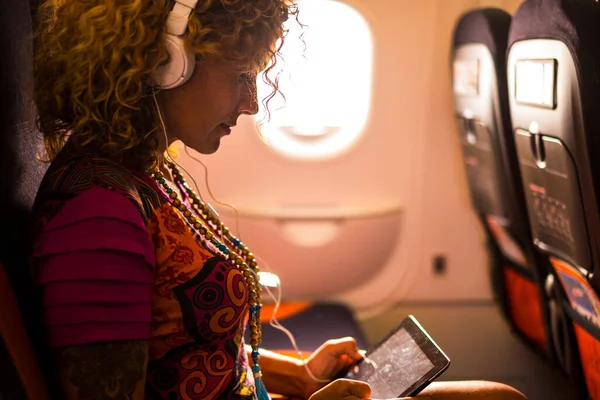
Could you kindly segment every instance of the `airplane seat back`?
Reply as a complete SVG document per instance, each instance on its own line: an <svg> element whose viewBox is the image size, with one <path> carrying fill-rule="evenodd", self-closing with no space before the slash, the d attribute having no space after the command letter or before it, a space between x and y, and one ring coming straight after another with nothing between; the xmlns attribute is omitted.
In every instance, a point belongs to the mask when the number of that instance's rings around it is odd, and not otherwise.
<svg viewBox="0 0 600 400"><path fill-rule="evenodd" d="M452 58L455 112L458 123L464 164L467 174L472 204L486 232L489 253L492 287L496 299L515 332L541 352L552 362L554 357L544 285L547 268L533 247L512 132L506 77L506 53L511 16L503 10L493 8L473 9L460 17L454 32Z"/></svg>
<svg viewBox="0 0 600 400"><path fill-rule="evenodd" d="M46 166L35 158L43 148L41 135L35 126L36 116L32 98L33 91L32 58L32 11L38 1L32 0L31 4L26 0L0 0L0 52L3 56L0 65L0 86L3 106L0 110L0 239L0 322L0 399L47 399L47 385L40 371L45 369L43 360L49 360L44 343L41 313L30 280L28 257L28 233L30 229L30 210Z"/></svg>
<svg viewBox="0 0 600 400"><path fill-rule="evenodd" d="M557 350L563 369L584 387L592 399L600 400L600 302L597 295L600 288L600 211L598 204L600 185L600 158L597 153L600 148L600 36L600 5L594 0L526 0L514 16L509 38L508 71L509 100L515 140L534 243L549 261L552 268L547 283L553 317L562 328L562 343L557 343Z"/></svg>

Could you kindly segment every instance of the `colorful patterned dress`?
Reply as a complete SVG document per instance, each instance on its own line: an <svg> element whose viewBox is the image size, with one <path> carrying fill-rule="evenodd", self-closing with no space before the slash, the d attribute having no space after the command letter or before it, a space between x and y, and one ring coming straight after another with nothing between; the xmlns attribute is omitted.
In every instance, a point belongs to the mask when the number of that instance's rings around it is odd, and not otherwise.
<svg viewBox="0 0 600 400"><path fill-rule="evenodd" d="M243 344L248 315L248 291L242 272L206 244L199 241L185 219L153 181L145 175L128 169L91 151L71 151L66 147L49 168L38 193L34 210L37 220L32 263L34 276L42 294L46 326L51 347L64 347L104 341L127 340L149 340L149 362L147 370L146 399L238 399L255 398L254 383ZM188 198L180 195L189 206Z"/></svg>

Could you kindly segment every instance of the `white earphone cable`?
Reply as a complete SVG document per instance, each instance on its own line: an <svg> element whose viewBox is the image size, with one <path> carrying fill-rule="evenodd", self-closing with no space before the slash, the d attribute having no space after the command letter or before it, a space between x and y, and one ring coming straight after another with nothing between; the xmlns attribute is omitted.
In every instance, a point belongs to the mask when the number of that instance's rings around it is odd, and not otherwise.
<svg viewBox="0 0 600 400"><path fill-rule="evenodd" d="M193 160L199 163L203 167L205 174L205 179L207 190L209 194L210 198L214 199L214 202L220 205L230 208L234 212L235 216L235 224L236 230L235 232L238 239L242 242L241 234L239 228L239 213L237 209L233 205L226 203L218 201L214 195L213 195L209 184L208 169L204 163L198 158L190 154L188 147L184 143L184 149L187 155Z"/></svg>
<svg viewBox="0 0 600 400"><path fill-rule="evenodd" d="M166 149L165 154L168 159L172 162L179 168L188 174L194 185L197 193L201 201L205 202L204 201L198 188L197 183L191 174L182 166L173 159L170 154L168 150L169 146L168 136L166 130L166 125L165 125L155 93L153 92L152 96L157 109L158 116L161 124L165 142Z"/></svg>

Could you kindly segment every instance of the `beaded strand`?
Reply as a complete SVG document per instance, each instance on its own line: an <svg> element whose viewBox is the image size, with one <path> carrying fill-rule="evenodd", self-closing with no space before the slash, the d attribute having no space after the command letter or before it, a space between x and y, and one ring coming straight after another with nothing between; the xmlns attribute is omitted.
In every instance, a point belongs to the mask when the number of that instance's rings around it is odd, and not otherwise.
<svg viewBox="0 0 600 400"><path fill-rule="evenodd" d="M191 211L184 202L178 198L178 194L169 186L165 177L159 170L154 173L153 177L165 191L171 200L171 204L182 214L192 228L195 235L201 243L207 241L222 253L223 257L229 260L241 271L248 286L249 310L249 320L252 352L251 356L253 363L252 369L256 384L259 398L269 398L261 380L262 374L259 365L259 350L262 339L260 313L262 307L261 300L262 289L259 284L258 279L259 266L254 256L240 240L231 234L229 230L212 211L208 205L201 201L185 181L182 175L173 163L166 162L172 173L174 181L184 188L192 207ZM229 246L218 238L225 238L229 242Z"/></svg>

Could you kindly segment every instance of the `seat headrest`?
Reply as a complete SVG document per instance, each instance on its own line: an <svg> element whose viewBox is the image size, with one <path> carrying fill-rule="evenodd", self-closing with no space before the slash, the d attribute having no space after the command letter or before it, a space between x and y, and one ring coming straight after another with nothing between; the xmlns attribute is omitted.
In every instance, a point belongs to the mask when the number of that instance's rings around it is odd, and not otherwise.
<svg viewBox="0 0 600 400"><path fill-rule="evenodd" d="M600 37L600 4L595 0L526 0L521 5L514 16L509 41L510 46L518 41L529 39L552 39L559 40L567 45L575 57L596 49L596 53L600 52L598 41Z"/></svg>
<svg viewBox="0 0 600 400"><path fill-rule="evenodd" d="M570 51L581 78L586 85L598 83L598 72L596 67L600 58L600 4L595 0L526 0L519 8L514 16L509 38L509 48L516 42L529 39L549 39L558 40L564 43Z"/></svg>
<svg viewBox="0 0 600 400"><path fill-rule="evenodd" d="M509 50L518 41L537 39L548 39L561 41L566 45L570 52L576 68L579 82L583 112L584 124L589 136L591 132L596 132L600 127L600 117L598 105L600 101L600 4L595 0L526 0L519 8L514 16L509 37Z"/></svg>
<svg viewBox="0 0 600 400"><path fill-rule="evenodd" d="M511 16L504 10L493 8L486 8L472 10L462 15L454 31L454 46L475 43L484 44L490 51L494 59L505 60L509 31L511 22Z"/></svg>
<svg viewBox="0 0 600 400"><path fill-rule="evenodd" d="M503 126L504 134L510 135L512 128L509 107L506 67L506 61L508 38L512 17L506 11L495 8L484 8L482 9L475 9L467 12L460 17L453 34L454 48L461 45L468 44L482 44L486 46L490 52L495 66L496 72L498 96L498 100L500 103L500 116ZM507 146L512 146L510 139Z"/></svg>

